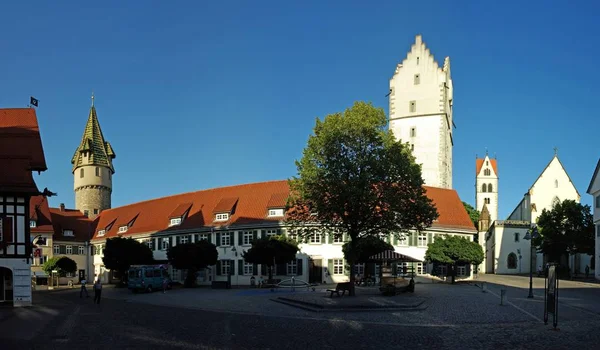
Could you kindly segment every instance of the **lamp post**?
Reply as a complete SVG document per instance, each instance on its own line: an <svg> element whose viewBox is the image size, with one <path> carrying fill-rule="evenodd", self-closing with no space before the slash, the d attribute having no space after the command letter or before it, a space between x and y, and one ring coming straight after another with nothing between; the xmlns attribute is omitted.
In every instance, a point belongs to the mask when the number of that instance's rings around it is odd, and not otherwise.
<svg viewBox="0 0 600 350"><path fill-rule="evenodd" d="M527 298L534 298L533 291L532 283L533 279L533 239L537 238L539 235L536 225L534 224L531 229L528 230L524 238L525 240L529 240L530 242L530 275L529 290L529 294Z"/></svg>

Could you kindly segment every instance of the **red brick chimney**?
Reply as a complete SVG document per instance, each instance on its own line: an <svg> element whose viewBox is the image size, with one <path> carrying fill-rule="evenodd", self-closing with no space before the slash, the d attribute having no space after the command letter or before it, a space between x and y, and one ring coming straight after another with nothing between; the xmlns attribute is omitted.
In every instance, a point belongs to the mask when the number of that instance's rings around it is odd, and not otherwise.
<svg viewBox="0 0 600 350"><path fill-rule="evenodd" d="M60 211L63 212L65 211L65 205L64 203L60 203Z"/></svg>

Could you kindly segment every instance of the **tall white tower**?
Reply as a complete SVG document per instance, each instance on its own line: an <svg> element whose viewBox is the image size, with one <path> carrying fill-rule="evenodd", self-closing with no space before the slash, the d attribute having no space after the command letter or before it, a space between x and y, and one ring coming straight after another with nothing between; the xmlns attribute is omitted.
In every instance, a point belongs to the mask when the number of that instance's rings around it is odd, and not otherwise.
<svg viewBox="0 0 600 350"><path fill-rule="evenodd" d="M494 221L498 219L498 183L499 183L497 163L497 159L490 159L486 151L486 154L485 158L476 158L476 209L480 212L482 212L485 203L490 216L489 224L491 225Z"/></svg>
<svg viewBox="0 0 600 350"><path fill-rule="evenodd" d="M452 114L453 96L453 88L450 70L450 60L447 56L444 61L443 68L439 66L423 41L421 35L417 35L415 41L405 59L397 66L394 74L390 81L390 96L389 101L390 127L396 138L410 144L417 163L422 165L422 176L426 185L444 188L452 188L452 161L453 137L452 132L454 127Z"/></svg>

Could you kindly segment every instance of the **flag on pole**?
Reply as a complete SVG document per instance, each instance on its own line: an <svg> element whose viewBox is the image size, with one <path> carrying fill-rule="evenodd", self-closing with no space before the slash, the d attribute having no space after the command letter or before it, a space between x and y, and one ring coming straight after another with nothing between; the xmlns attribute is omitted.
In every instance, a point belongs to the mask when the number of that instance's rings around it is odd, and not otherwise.
<svg viewBox="0 0 600 350"><path fill-rule="evenodd" d="M36 98L32 97L30 97L30 105L37 107L38 107L38 100Z"/></svg>

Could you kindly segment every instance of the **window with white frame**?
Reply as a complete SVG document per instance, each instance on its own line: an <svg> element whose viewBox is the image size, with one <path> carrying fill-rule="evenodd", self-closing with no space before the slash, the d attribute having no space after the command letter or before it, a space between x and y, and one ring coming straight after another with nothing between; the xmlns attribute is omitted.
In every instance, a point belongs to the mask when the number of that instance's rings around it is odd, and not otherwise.
<svg viewBox="0 0 600 350"><path fill-rule="evenodd" d="M287 235L289 239L291 239L297 241L298 239L298 235L296 231L292 230L290 230Z"/></svg>
<svg viewBox="0 0 600 350"><path fill-rule="evenodd" d="M66 277L69 278L75 277L75 274L72 272L66 272Z"/></svg>
<svg viewBox="0 0 600 350"><path fill-rule="evenodd" d="M40 256L39 259L39 265L43 265L47 260L48 262L48 256Z"/></svg>
<svg viewBox="0 0 600 350"><path fill-rule="evenodd" d="M66 254L72 254L72 247L71 245L67 245L66 248Z"/></svg>
<svg viewBox="0 0 600 350"><path fill-rule="evenodd" d="M266 237L270 238L276 236L277 234L277 230L275 229L270 229L272 230L267 230L266 233Z"/></svg>
<svg viewBox="0 0 600 350"><path fill-rule="evenodd" d="M287 275L297 275L297 259L296 261L295 259L290 262L286 264L286 269Z"/></svg>
<svg viewBox="0 0 600 350"><path fill-rule="evenodd" d="M210 234L199 234L197 237L198 241L205 240L210 240Z"/></svg>
<svg viewBox="0 0 600 350"><path fill-rule="evenodd" d="M123 233L127 231L128 227L129 226L120 226L118 230L118 233Z"/></svg>
<svg viewBox="0 0 600 350"><path fill-rule="evenodd" d="M227 213L220 213L215 215L215 221L227 221L229 218L229 214Z"/></svg>
<svg viewBox="0 0 600 350"><path fill-rule="evenodd" d="M147 239L149 240L145 240L144 243L148 246L150 250L154 250L154 239Z"/></svg>
<svg viewBox="0 0 600 350"><path fill-rule="evenodd" d="M320 234L312 234L310 237L310 243L315 244L320 244L322 241L322 235Z"/></svg>
<svg viewBox="0 0 600 350"><path fill-rule="evenodd" d="M427 264L425 263L420 262L418 263L417 264L417 269L416 273L419 275L427 274Z"/></svg>
<svg viewBox="0 0 600 350"><path fill-rule="evenodd" d="M172 226L181 224L181 220L182 221L181 217L177 218L172 218L171 217L169 226Z"/></svg>
<svg viewBox="0 0 600 350"><path fill-rule="evenodd" d="M365 272L365 265L364 263L362 264L355 264L354 267L354 273L355 275L364 276Z"/></svg>
<svg viewBox="0 0 600 350"><path fill-rule="evenodd" d="M333 243L342 243L343 241L343 236L341 235L335 235L334 233L333 238Z"/></svg>
<svg viewBox="0 0 600 350"><path fill-rule="evenodd" d="M419 233L418 236L418 247L426 247L427 245L427 234L425 233Z"/></svg>
<svg viewBox="0 0 600 350"><path fill-rule="evenodd" d="M188 243L189 239L189 236L185 235L186 236L180 236L179 240L179 244L184 244Z"/></svg>
<svg viewBox="0 0 600 350"><path fill-rule="evenodd" d="M85 255L85 246L78 246L78 254L81 255Z"/></svg>
<svg viewBox="0 0 600 350"><path fill-rule="evenodd" d="M464 265L460 266L457 266L457 276L465 276L466 274L466 266Z"/></svg>
<svg viewBox="0 0 600 350"><path fill-rule="evenodd" d="M161 246L162 250L168 250L170 246L170 241L168 237L163 237L162 240Z"/></svg>
<svg viewBox="0 0 600 350"><path fill-rule="evenodd" d="M221 260L221 274L224 275L228 275L230 274L231 266L231 261L229 260Z"/></svg>
<svg viewBox="0 0 600 350"><path fill-rule="evenodd" d="M255 266L251 263L244 262L243 270L243 274L246 275L253 275L254 271L253 270L253 266Z"/></svg>
<svg viewBox="0 0 600 350"><path fill-rule="evenodd" d="M58 245L54 245L53 248L53 253L56 255L60 254L60 246Z"/></svg>
<svg viewBox="0 0 600 350"><path fill-rule="evenodd" d="M408 238L406 234L399 234L398 239L398 245L401 246L408 246Z"/></svg>
<svg viewBox="0 0 600 350"><path fill-rule="evenodd" d="M231 244L231 238L230 233L224 233L222 234L221 235L221 240L220 245L223 246L230 246Z"/></svg>
<svg viewBox="0 0 600 350"><path fill-rule="evenodd" d="M244 231L243 234L243 242L242 240L243 245L251 245L253 240L253 232L251 231Z"/></svg>
<svg viewBox="0 0 600 350"><path fill-rule="evenodd" d="M279 217L284 216L284 209L269 209L268 214L269 217Z"/></svg>
<svg viewBox="0 0 600 350"><path fill-rule="evenodd" d="M37 225L35 220L30 220L30 226L31 228L35 228Z"/></svg>
<svg viewBox="0 0 600 350"><path fill-rule="evenodd" d="M97 236L100 237L104 236L105 234L105 230L99 230Z"/></svg>
<svg viewBox="0 0 600 350"><path fill-rule="evenodd" d="M73 230L71 230L65 229L67 230L63 230L63 236L73 237L74 235Z"/></svg>
<svg viewBox="0 0 600 350"><path fill-rule="evenodd" d="M445 265L441 265L439 266L438 267L438 272L439 276L447 276L447 266Z"/></svg>
<svg viewBox="0 0 600 350"><path fill-rule="evenodd" d="M343 275L344 271L344 268L343 259L334 259L333 262L333 274L336 275Z"/></svg>
<svg viewBox="0 0 600 350"><path fill-rule="evenodd" d="M397 263L397 274L402 276L406 275L410 272L408 268L408 264L407 262Z"/></svg>

